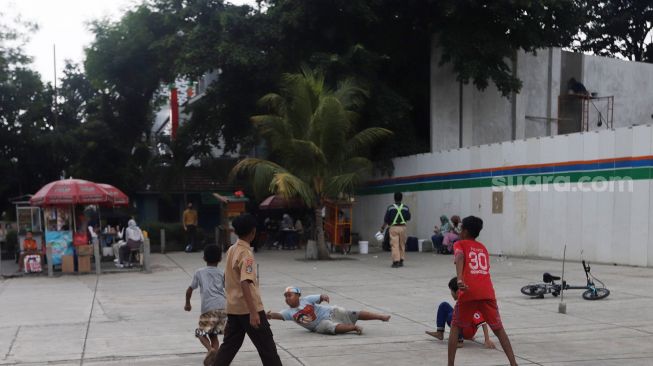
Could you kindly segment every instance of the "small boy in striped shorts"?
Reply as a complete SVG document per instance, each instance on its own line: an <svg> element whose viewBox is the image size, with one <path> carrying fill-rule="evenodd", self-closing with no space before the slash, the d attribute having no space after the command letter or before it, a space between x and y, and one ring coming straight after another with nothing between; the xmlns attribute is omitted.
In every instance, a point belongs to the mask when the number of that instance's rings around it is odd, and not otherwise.
<svg viewBox="0 0 653 366"><path fill-rule="evenodd" d="M219 347L218 334L223 333L227 319L227 315L225 309L225 281L223 271L216 266L221 261L222 253L217 245L207 245L204 250L204 259L207 263L206 267L201 268L196 271L189 287L186 292L186 301L184 310L191 311L191 307L190 300L194 289L200 288L201 300L201 314L199 320L199 326L195 331L195 335L206 348L208 351L204 361L205 366L213 363Z"/></svg>

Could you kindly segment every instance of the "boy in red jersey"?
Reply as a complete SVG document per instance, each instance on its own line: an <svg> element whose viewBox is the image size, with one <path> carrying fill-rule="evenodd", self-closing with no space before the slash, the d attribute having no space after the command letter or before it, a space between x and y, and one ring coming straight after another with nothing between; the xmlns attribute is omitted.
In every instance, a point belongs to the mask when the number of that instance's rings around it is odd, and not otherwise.
<svg viewBox="0 0 653 366"><path fill-rule="evenodd" d="M507 356L511 366L517 365L515 357L507 334L502 326L489 269L490 271L489 255L484 245L476 240L483 226L483 222L479 217L469 216L462 220L461 239L454 244L454 261L456 269L459 292L458 299L454 313L448 345L448 365L453 366L457 349L458 336L461 328L470 327L473 323L474 312L480 312L487 323L499 340L502 347Z"/></svg>

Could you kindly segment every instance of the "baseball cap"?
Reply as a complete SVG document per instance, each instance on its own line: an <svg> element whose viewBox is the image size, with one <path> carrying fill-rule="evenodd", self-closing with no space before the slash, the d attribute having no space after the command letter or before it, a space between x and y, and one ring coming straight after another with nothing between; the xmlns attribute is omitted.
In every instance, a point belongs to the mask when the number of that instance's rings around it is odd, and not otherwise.
<svg viewBox="0 0 653 366"><path fill-rule="evenodd" d="M299 288L298 287L294 287L290 286L285 288L284 294L288 293L292 293L301 294L301 292Z"/></svg>

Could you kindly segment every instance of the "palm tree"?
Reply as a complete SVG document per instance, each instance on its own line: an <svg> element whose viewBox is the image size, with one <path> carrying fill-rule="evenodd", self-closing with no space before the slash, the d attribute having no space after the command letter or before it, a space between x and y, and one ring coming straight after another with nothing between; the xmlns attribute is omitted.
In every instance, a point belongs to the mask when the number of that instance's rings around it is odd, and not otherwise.
<svg viewBox="0 0 653 366"><path fill-rule="evenodd" d="M280 94L273 93L263 96L259 101L259 106L265 108L268 114L253 116L251 119L259 133L267 141L271 161L255 158L247 158L239 162L232 170L232 177L243 175L250 178L255 194L259 197L271 194L278 194L286 198L298 198L314 210L318 255L318 259L328 259L329 255L325 241L321 211L326 199L346 199L353 195L355 187L365 175L371 173L372 163L367 157L373 145L392 135L391 130L375 127L356 132L355 125L357 115L355 111L361 104L367 93L348 79L341 82L335 90L328 88L322 73L313 71L303 66L299 74L284 74Z"/></svg>

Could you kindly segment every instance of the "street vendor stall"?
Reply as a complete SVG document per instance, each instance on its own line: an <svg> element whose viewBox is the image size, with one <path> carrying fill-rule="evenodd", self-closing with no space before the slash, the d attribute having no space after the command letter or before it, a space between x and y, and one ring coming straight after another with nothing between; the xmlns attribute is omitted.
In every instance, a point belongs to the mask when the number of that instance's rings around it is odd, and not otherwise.
<svg viewBox="0 0 653 366"><path fill-rule="evenodd" d="M74 179L66 179L52 182L41 188L30 200L31 205L44 207L45 239L46 246L52 249L52 265L62 265L62 256L72 256L74 252L73 245L88 245L87 230L88 224L83 205L112 204L113 200L112 195L99 185L89 181Z"/></svg>
<svg viewBox="0 0 653 366"><path fill-rule="evenodd" d="M248 198L241 195L222 195L218 193L213 193L212 196L220 205L220 224L219 228L221 233L219 234L218 243L224 248L228 248L230 244L235 242L237 239L231 228L231 221L236 217L246 212L246 205L249 200Z"/></svg>
<svg viewBox="0 0 653 366"><path fill-rule="evenodd" d="M351 227L352 229L352 209L353 203L350 201L335 201L327 200L325 203L325 208L324 227L326 240L331 243L332 251L338 250L344 253L348 253L351 249L352 241Z"/></svg>

